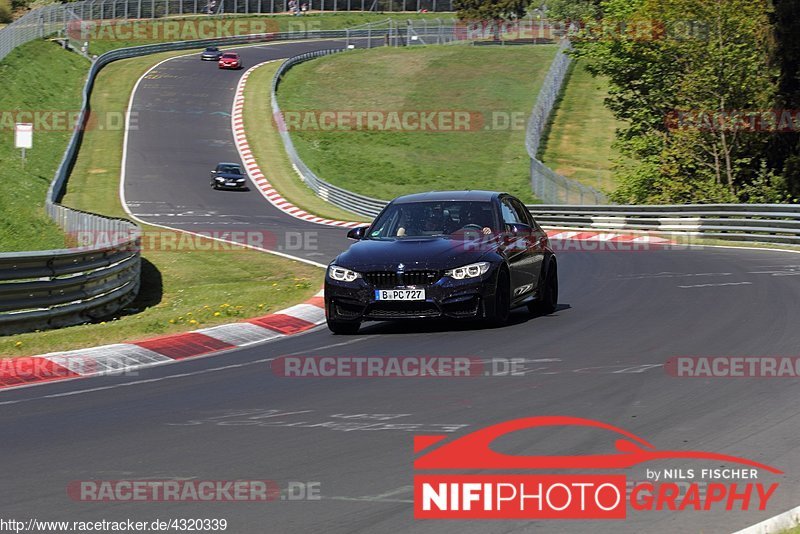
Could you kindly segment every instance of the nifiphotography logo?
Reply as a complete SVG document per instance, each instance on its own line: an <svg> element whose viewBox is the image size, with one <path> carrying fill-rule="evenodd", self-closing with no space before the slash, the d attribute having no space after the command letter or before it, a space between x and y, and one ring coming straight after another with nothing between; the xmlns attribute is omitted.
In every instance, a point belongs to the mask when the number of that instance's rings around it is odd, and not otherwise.
<svg viewBox="0 0 800 534"><path fill-rule="evenodd" d="M759 474L783 474L778 469L749 459L712 452L696 451L660 450L643 439L618 427L589 419L561 416L543 416L518 419L494 425L451 439L444 435L415 435L414 516L418 519L626 519L628 506L637 511L662 510L686 511L735 510L764 510L780 484L759 480ZM585 455L521 456L501 453L491 448L494 441L513 432L555 427L610 431L615 438L613 453ZM574 474L575 470L613 470L628 469L645 463L654 464L647 471L647 480L629 483L623 473L591 474ZM658 461L710 462L711 466L674 469L657 467ZM490 474L462 474L474 470L498 472ZM572 470L570 474L555 474L556 470ZM537 474L519 474L528 470L538 470Z"/></svg>

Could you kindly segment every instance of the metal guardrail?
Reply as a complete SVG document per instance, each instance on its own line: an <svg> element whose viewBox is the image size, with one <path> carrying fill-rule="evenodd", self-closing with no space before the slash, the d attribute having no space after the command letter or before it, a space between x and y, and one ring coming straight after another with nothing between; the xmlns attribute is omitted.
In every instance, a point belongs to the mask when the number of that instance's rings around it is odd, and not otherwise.
<svg viewBox="0 0 800 534"><path fill-rule="evenodd" d="M290 160L304 182L311 189L324 200L338 207L357 214L368 217L375 217L388 202L355 193L329 183L318 177L302 160L297 153L288 131L285 127L279 125L279 132ZM302 54L291 58L281 65L274 75L270 92L273 117L282 117L282 113L277 100L277 90L284 74L295 65L315 58L342 52L347 49L329 49Z"/></svg>
<svg viewBox="0 0 800 534"><path fill-rule="evenodd" d="M800 245L800 205L790 204L688 204L684 205L655 205L651 206L633 205L528 205L528 209L540 224L552 227L617 231L641 231L688 236L698 236L730 240L793 244Z"/></svg>

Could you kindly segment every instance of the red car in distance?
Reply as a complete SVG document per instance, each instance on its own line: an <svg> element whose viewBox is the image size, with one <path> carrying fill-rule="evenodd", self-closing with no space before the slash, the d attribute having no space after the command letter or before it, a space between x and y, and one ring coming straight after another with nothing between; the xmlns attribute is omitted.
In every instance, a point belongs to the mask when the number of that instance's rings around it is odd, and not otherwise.
<svg viewBox="0 0 800 534"><path fill-rule="evenodd" d="M225 52L219 57L218 65L220 69L242 69L242 63L238 53L232 52Z"/></svg>

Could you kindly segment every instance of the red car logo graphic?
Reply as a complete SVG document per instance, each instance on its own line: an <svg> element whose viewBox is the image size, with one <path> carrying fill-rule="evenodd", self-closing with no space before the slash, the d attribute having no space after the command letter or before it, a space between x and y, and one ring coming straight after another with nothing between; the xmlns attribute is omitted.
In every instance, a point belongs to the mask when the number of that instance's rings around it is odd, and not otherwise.
<svg viewBox="0 0 800 534"><path fill-rule="evenodd" d="M486 427L438 446L448 436L442 435L432 435L414 436L414 453L423 453L414 460L414 468L419 470L476 469L613 469L628 468L650 461L673 459L708 460L745 465L782 475L781 470L749 459L711 452L659 450L643 439L618 427L592 420L565 416L543 416L518 419ZM606 454L561 456L520 456L505 454L492 450L491 445L493 441L512 432L539 427L591 427L613 431L621 436L615 441L616 453Z"/></svg>

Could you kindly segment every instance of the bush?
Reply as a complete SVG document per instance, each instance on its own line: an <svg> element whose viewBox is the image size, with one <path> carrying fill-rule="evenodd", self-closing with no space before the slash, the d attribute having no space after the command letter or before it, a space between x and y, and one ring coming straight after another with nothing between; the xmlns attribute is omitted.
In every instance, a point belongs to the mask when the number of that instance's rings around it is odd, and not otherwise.
<svg viewBox="0 0 800 534"><path fill-rule="evenodd" d="M0 0L0 23L9 23L12 21L11 12L11 8L9 0Z"/></svg>

